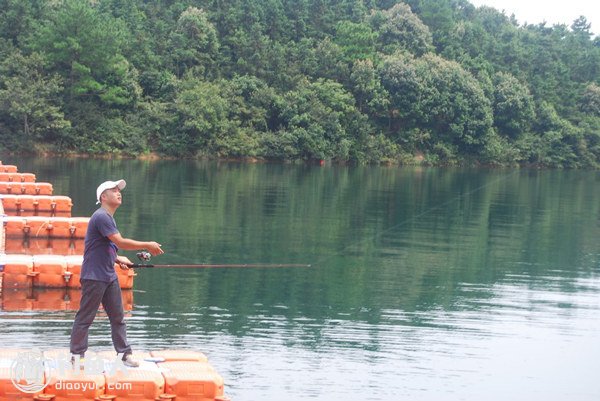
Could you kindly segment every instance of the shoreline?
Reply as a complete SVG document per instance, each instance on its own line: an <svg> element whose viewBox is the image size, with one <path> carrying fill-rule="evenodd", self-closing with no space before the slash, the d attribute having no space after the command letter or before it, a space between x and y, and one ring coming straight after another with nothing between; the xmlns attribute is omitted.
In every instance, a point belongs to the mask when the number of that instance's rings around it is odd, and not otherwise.
<svg viewBox="0 0 600 401"><path fill-rule="evenodd" d="M5 155L16 157L20 156L48 158L83 159L111 160L171 161L181 160L196 161L211 161L229 163L254 164L272 164L338 166L357 166L361 165L368 166L393 167L422 167L455 168L514 169L559 170L568 170L597 171L598 168L589 167L585 168L578 168L559 166L552 166L534 163L522 163L500 164L485 163L475 160L465 160L455 163L445 163L431 164L426 162L424 155L420 153L413 155L412 162L400 161L393 162L365 163L354 161L341 161L333 159L311 159L307 160L299 159L294 160L288 159L270 159L249 156L241 157L213 157L204 155L183 157L166 156L155 152L140 154L136 156L123 153L114 153L94 154L78 152L55 152L49 151L31 152L0 150L0 156Z"/></svg>

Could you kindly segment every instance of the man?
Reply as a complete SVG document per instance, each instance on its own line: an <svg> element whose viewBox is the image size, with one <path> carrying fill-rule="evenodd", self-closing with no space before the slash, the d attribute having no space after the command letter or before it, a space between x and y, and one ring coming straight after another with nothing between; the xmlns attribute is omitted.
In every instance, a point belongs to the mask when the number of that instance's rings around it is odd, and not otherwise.
<svg viewBox="0 0 600 401"><path fill-rule="evenodd" d="M132 350L126 339L126 327L120 287L114 267L117 262L122 269L126 269L133 263L126 257L117 255L118 249L129 250L147 250L153 255L164 254L160 244L153 242L144 242L122 237L117 228L113 215L122 202L121 190L125 189L126 183L123 179L116 181L106 181L97 188L97 203L101 206L92 216L89 222L84 245L84 256L80 278L82 289L80 308L76 315L71 334L70 349L73 361L76 356L83 357L88 348L88 332L101 303L109 318L113 345L118 354L122 354L123 363L129 367L136 367L140 364L132 357Z"/></svg>

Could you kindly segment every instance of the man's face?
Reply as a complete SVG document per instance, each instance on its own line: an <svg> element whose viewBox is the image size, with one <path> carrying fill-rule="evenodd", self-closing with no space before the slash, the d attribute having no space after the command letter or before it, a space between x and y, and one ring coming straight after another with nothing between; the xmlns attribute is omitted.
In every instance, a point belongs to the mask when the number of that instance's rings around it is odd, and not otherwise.
<svg viewBox="0 0 600 401"><path fill-rule="evenodd" d="M105 190L101 195L102 203L105 204L112 206L118 206L120 205L122 201L122 197L120 189L117 187L114 188Z"/></svg>

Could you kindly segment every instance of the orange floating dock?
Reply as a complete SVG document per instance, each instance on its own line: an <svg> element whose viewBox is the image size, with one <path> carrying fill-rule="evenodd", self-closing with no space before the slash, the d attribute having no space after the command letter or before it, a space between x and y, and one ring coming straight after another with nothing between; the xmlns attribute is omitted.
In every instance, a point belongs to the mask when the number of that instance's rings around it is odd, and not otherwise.
<svg viewBox="0 0 600 401"><path fill-rule="evenodd" d="M4 228L6 238L15 238L20 239L29 237L30 238L63 238L84 239L86 234L89 218L81 217L33 216L8 216L3 218Z"/></svg>
<svg viewBox="0 0 600 401"><path fill-rule="evenodd" d="M17 166L5 165L0 162L0 219L2 224L0 232L0 291L4 288L79 288L81 263L84 246L83 242L89 221L89 217L71 217L73 203L69 196L53 194L53 187L51 183L36 182L35 174L18 172ZM134 270L124 270L114 266L122 289L132 289L135 275Z"/></svg>
<svg viewBox="0 0 600 401"><path fill-rule="evenodd" d="M0 254L1 289L27 288L31 287L40 288L80 288L80 275L83 259L83 255L36 255ZM133 289L133 280L136 274L133 269L122 269L115 263L115 268L121 289Z"/></svg>
<svg viewBox="0 0 600 401"><path fill-rule="evenodd" d="M66 196L46 195L9 194L2 194L0 198L2 202L5 213L9 212L13 212L18 215L22 212L49 212L59 214L70 214L73 205L71 198Z"/></svg>
<svg viewBox="0 0 600 401"><path fill-rule="evenodd" d="M86 353L84 362L74 366L70 361L68 349L53 349L41 351L14 349L0 349L0 400L42 400L55 401L78 400L150 401L161 400L188 401L231 401L224 393L223 379L210 364L203 353L193 350L162 350L147 352L138 352L133 355L141 362L138 368L127 368L120 364L115 352ZM22 379L16 368L37 368L38 375L27 380ZM21 391L28 383L31 393Z"/></svg>
<svg viewBox="0 0 600 401"><path fill-rule="evenodd" d="M52 183L37 183L35 174L18 172L17 166L5 165L0 162L0 311L75 311L79 309L80 293L80 276L84 246L83 242L89 221L88 217L71 217L72 201L68 196L54 195ZM40 385L27 392L21 390L31 388L32 377L16 377L19 371L24 373L22 363L31 363L31 350L0 349L0 401L62 401L73 400L156 401L163 400L186 401L230 401L225 395L223 379L210 364L203 353L193 350L159 350L135 353L135 357L142 360L138 368L110 369L105 361L116 361L114 352L86 353L86 360L100 361L104 368L99 371L75 371L69 362L68 350L44 350L35 355L42 364L33 370ZM114 265L122 291L124 309L130 312L133 308L133 281L136 274L132 269L124 270Z"/></svg>
<svg viewBox="0 0 600 401"><path fill-rule="evenodd" d="M29 173L14 173L0 172L0 181L17 182L35 182L36 178L35 174Z"/></svg>
<svg viewBox="0 0 600 401"><path fill-rule="evenodd" d="M0 165L0 172L5 173L17 173L18 169L17 166L13 165L2 165L4 164Z"/></svg>
<svg viewBox="0 0 600 401"><path fill-rule="evenodd" d="M0 181L0 194L30 195L53 195L53 188L52 184L48 183L40 182L20 182Z"/></svg>

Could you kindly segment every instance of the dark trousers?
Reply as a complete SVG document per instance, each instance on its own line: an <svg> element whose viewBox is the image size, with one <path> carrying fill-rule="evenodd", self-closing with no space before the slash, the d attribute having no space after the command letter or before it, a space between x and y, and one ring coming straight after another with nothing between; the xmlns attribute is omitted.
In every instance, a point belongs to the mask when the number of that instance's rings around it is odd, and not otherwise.
<svg viewBox="0 0 600 401"><path fill-rule="evenodd" d="M88 336L89 328L92 323L101 303L108 316L111 327L112 342L117 353L130 354L132 351L126 337L126 325L124 319L124 311L119 283L115 280L109 283L95 280L81 280L82 289L80 307L76 315L72 330L70 342L70 350L71 354L80 355L84 355L88 348Z"/></svg>

